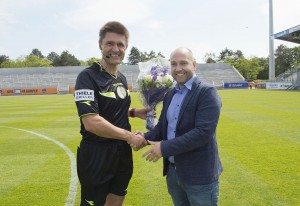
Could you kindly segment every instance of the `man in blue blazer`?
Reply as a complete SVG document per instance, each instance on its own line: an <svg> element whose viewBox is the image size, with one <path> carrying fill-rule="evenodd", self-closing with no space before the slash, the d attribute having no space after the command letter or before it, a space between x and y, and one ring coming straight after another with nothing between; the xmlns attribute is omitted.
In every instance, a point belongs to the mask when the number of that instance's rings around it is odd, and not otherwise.
<svg viewBox="0 0 300 206"><path fill-rule="evenodd" d="M166 176L168 191L171 196L175 206L188 206L217 205L219 196L219 177L223 169L220 161L216 137L216 130L219 118L221 106L221 101L216 88L205 82L200 80L195 74L196 68L196 61L193 56L192 51L186 48L181 47L174 50L170 55L171 73L176 82L175 88L166 95L163 102L163 106L158 123L154 129L144 134L145 139L150 143L154 145L151 149L145 152L143 156L150 161L156 161L162 156L164 165L163 174Z"/></svg>

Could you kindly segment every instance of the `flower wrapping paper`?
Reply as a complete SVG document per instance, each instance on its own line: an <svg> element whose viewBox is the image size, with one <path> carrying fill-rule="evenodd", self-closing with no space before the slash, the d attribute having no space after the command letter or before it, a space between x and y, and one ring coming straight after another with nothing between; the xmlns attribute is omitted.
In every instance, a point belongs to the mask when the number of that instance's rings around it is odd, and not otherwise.
<svg viewBox="0 0 300 206"><path fill-rule="evenodd" d="M143 105L147 108L151 108L151 111L147 113L146 124L146 128L149 130L153 129L157 123L157 119L155 117L155 111L157 104L161 102L168 91L174 87L174 82L173 78L170 74L170 65L169 61L161 57L157 57L145 62L141 62L138 64L139 68L139 74L137 80L137 90L139 94L139 97Z"/></svg>

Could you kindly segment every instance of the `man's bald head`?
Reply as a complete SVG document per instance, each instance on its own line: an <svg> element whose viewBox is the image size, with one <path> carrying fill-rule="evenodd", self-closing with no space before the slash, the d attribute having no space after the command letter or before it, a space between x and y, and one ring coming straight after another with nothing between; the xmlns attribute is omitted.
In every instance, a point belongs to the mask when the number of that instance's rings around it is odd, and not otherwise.
<svg viewBox="0 0 300 206"><path fill-rule="evenodd" d="M172 52L170 56L170 61L174 55L182 54L186 55L187 58L193 61L195 60L193 54L193 53L190 49L183 47L179 47L177 48Z"/></svg>

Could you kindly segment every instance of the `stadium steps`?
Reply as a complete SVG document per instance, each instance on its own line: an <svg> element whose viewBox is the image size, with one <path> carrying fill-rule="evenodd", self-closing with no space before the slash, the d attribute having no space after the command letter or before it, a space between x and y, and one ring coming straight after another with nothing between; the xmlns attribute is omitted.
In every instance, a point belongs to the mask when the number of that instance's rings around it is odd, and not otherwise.
<svg viewBox="0 0 300 206"><path fill-rule="evenodd" d="M61 85L69 85L69 87L74 87L78 73L87 67L83 66L71 66L69 67L55 67L45 68L41 67L29 68L0 68L0 89L29 88L33 88L38 87L42 88L53 87L57 87ZM223 63L214 63L212 64L197 64L196 74L202 79L218 87L223 86L223 82L241 82L245 79L240 75L236 69L229 64ZM138 65L120 65L119 70L126 76L128 84L132 86L133 90L136 91L137 84L136 83L139 74L139 70Z"/></svg>

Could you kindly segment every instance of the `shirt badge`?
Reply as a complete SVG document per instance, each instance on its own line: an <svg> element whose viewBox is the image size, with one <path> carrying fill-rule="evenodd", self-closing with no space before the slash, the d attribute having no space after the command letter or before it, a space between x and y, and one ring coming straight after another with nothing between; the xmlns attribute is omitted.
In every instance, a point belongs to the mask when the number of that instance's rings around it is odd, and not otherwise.
<svg viewBox="0 0 300 206"><path fill-rule="evenodd" d="M118 86L117 89L117 93L120 98L123 99L126 97L127 93L124 87L120 86Z"/></svg>
<svg viewBox="0 0 300 206"><path fill-rule="evenodd" d="M75 101L94 101L94 92L95 91L86 89L82 89L80 90L75 90L74 94L75 98Z"/></svg>

